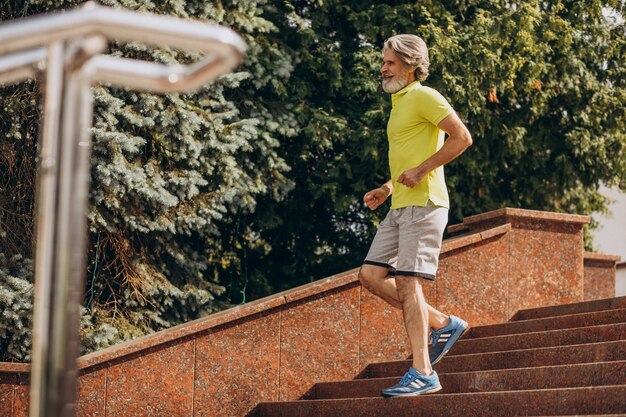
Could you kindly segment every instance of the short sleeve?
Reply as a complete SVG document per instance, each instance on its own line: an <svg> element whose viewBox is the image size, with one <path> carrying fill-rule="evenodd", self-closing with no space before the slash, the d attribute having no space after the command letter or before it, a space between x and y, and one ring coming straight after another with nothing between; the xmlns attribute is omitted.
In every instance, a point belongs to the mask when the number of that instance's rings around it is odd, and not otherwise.
<svg viewBox="0 0 626 417"><path fill-rule="evenodd" d="M419 90L419 98L418 112L420 116L436 126L445 118L454 112L453 108L443 96L437 91L428 87L424 87Z"/></svg>

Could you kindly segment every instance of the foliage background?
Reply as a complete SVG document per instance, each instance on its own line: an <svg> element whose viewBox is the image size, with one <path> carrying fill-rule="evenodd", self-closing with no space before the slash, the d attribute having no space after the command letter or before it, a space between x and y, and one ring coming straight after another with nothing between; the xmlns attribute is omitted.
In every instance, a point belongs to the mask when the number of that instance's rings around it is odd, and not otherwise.
<svg viewBox="0 0 626 417"><path fill-rule="evenodd" d="M397 1L380 3L369 1L163 1L105 0L103 4L220 23L241 32L251 48L243 68L196 93L159 96L97 86L94 128L89 258L82 325L84 352L94 350L357 266L385 209L370 214L360 201L363 193L388 179L385 128L390 102L379 86L380 47L385 38L397 33L417 33L425 39L431 52L431 75L425 83L439 90L451 102L472 133L475 145L445 169L451 196L450 223L458 222L465 216L505 206L588 214L606 209L606 201L597 191L601 183L626 189L625 68L626 46L624 20L607 18L608 11L624 16L623 1ZM32 288L32 207L38 114L38 84L29 84L1 89L0 136L0 352L3 360L28 361ZM3 1L2 20L75 6L79 2L30 0ZM169 63L190 61L195 56L136 44L112 45L111 53Z"/></svg>

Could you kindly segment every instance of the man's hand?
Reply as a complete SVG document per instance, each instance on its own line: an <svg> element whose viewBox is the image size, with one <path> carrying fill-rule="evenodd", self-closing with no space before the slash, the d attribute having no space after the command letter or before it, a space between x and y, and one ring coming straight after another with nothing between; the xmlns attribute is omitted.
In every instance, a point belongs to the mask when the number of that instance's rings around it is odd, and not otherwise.
<svg viewBox="0 0 626 417"><path fill-rule="evenodd" d="M391 190L388 186L385 185L370 191L365 194L363 200L370 210L374 210L382 204L391 194Z"/></svg>
<svg viewBox="0 0 626 417"><path fill-rule="evenodd" d="M414 168L406 170L398 177L397 182L406 186L412 188L421 182L427 175L429 173L420 166Z"/></svg>

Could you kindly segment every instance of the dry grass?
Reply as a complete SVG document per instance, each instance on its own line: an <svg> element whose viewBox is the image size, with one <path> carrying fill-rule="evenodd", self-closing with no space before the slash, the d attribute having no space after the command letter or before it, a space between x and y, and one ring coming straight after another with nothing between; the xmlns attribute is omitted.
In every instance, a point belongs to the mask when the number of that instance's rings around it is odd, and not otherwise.
<svg viewBox="0 0 626 417"><path fill-rule="evenodd" d="M38 90L36 84L32 83L0 90L0 95L3 99L3 107L0 107L0 132L4 132L0 137L0 230L6 233L6 238L0 241L0 251L8 256L12 256L18 254L31 257L34 244L33 239L33 228L35 204L34 200L35 190L37 145L40 120L39 106L32 104L38 102ZM19 126L17 123L14 115L19 115Z"/></svg>

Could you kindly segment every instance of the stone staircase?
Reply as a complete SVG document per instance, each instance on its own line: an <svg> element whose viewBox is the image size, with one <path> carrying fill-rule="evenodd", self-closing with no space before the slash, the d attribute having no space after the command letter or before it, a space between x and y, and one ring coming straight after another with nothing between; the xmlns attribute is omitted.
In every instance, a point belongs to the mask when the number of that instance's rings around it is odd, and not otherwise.
<svg viewBox="0 0 626 417"><path fill-rule="evenodd" d="M583 226L590 221L587 216L507 208L465 218L462 224L449 227L454 236L443 241L437 280L423 283L426 300L438 310L458 315L474 326L437 367L445 390L424 397L381 399L380 390L397 382L408 366L409 349L401 313L359 285L357 268L83 356L76 361L79 374L76 410L77 417L172 417L333 416L491 416L625 413L626 297L615 298L615 268L618 256L583 252ZM30 363L0 363L0 417L28 416Z"/></svg>
<svg viewBox="0 0 626 417"><path fill-rule="evenodd" d="M439 374L443 389L436 393L423 396L385 399L380 396L380 390L396 383L410 365L410 360L374 363L367 366L355 380L317 383L302 400L260 403L252 414L261 417L331 416L350 417L398 416L461 417L477 416L502 417L514 416L619 415L626 416L626 296L550 307L521 310L506 323L471 328L440 363L434 367Z"/></svg>

